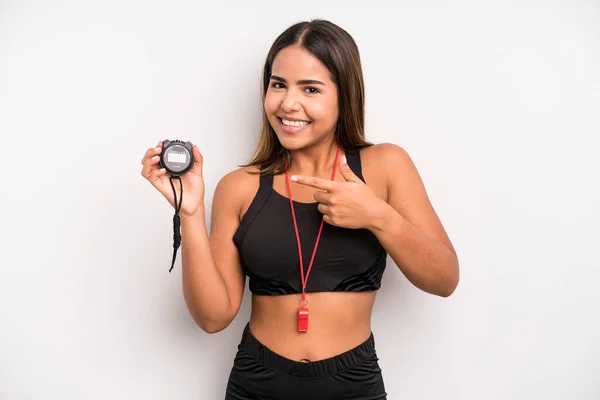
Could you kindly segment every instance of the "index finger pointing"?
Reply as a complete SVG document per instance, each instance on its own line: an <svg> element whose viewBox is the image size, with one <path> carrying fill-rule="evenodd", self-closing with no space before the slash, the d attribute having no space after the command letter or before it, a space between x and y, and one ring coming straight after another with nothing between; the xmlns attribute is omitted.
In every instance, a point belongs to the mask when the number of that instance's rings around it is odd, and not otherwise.
<svg viewBox="0 0 600 400"><path fill-rule="evenodd" d="M335 186L335 182L332 181L314 177L307 177L299 175L295 175L291 177L291 180L297 183L301 184L322 190L329 191L333 190Z"/></svg>

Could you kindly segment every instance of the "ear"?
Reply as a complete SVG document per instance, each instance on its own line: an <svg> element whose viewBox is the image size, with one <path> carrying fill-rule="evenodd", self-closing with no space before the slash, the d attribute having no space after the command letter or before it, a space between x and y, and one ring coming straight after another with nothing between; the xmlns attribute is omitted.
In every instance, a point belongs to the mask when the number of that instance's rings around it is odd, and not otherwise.
<svg viewBox="0 0 600 400"><path fill-rule="evenodd" d="M344 154L341 158L340 156L339 164L339 168L340 172L344 179L348 182L362 182L354 173L350 168L347 162L346 156Z"/></svg>

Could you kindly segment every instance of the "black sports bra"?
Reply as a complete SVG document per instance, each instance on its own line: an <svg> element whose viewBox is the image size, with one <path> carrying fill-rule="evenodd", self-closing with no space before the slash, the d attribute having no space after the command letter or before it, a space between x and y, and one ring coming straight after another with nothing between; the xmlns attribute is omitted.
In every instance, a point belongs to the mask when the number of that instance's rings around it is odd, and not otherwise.
<svg viewBox="0 0 600 400"><path fill-rule="evenodd" d="M260 176L259 188L233 237L234 242L239 251L244 272L249 278L249 288L252 293L263 295L276 295L302 293L297 243L290 207L289 199L273 189L273 175ZM366 229L348 229L338 227L325 223L311 272L307 284L306 292L370 291L379 290L386 265L387 253L373 233ZM317 207L317 203L305 203L293 201L302 248L305 274L311 256L322 217ZM364 182L360 159L360 152L346 152L348 164L355 174Z"/></svg>

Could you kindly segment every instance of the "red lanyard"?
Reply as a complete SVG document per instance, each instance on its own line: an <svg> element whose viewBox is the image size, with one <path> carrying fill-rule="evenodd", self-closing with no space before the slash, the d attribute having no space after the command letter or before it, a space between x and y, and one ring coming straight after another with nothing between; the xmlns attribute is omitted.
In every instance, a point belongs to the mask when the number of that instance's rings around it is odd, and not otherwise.
<svg viewBox="0 0 600 400"><path fill-rule="evenodd" d="M317 248L320 240L322 229L325 221L322 219L315 243L310 262L305 277L304 272L304 266L301 245L293 203L290 179L289 177L287 169L285 172L288 191L288 194L295 231L299 256L302 287L302 295L301 306L298 312L298 331L305 332L308 328L308 312L306 296L306 287L309 275L311 271L316 253ZM335 159L331 180L334 180L336 172L340 151L340 147L338 146Z"/></svg>

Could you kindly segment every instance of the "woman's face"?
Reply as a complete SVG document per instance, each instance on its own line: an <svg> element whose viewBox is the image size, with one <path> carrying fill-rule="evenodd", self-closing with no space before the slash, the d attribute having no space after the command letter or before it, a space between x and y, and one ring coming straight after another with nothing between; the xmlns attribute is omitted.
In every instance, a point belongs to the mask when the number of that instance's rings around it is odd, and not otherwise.
<svg viewBox="0 0 600 400"><path fill-rule="evenodd" d="M275 58L272 67L272 73L265 99L264 106L266 114L282 146L290 150L302 149L322 143L331 138L334 133L338 117L338 101L337 88L330 78L330 73L320 61L306 50L297 46L290 46L280 51Z"/></svg>

